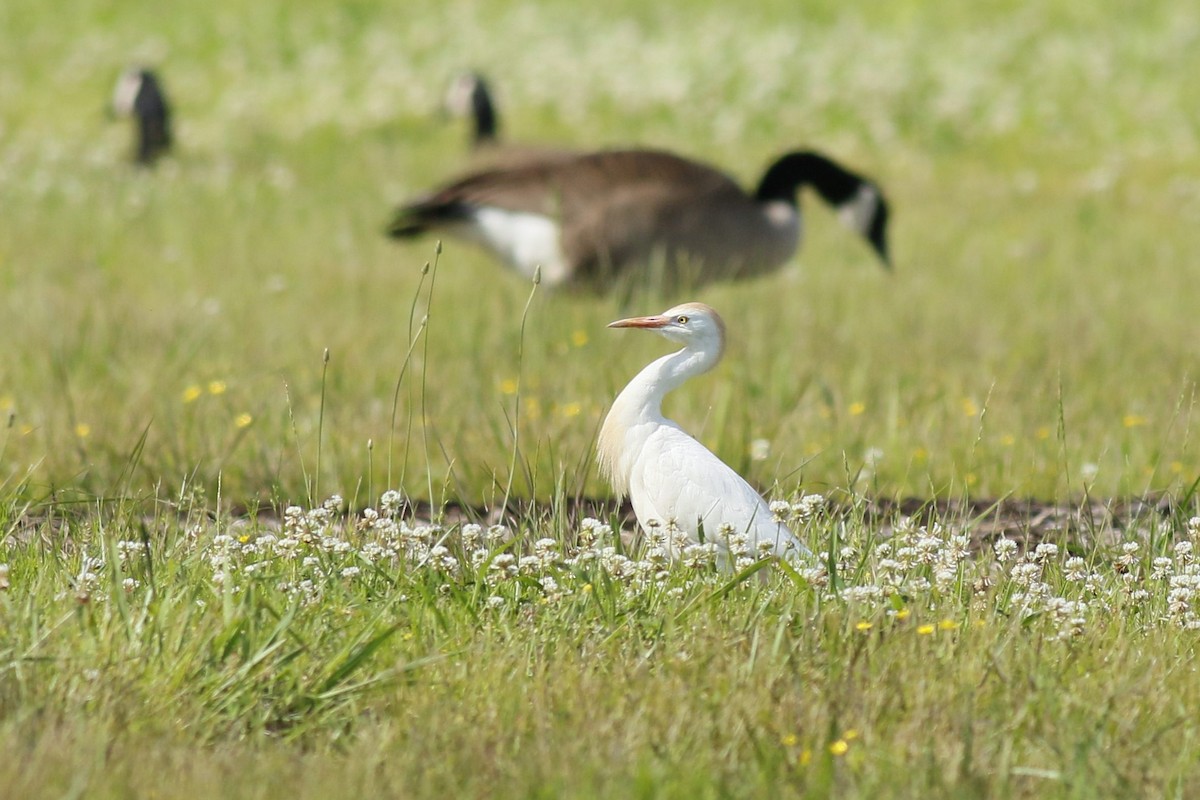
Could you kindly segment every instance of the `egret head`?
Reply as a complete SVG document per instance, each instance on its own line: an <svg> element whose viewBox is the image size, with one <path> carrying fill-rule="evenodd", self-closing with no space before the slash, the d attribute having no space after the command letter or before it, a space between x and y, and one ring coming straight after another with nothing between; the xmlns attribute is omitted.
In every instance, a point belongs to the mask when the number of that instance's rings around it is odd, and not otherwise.
<svg viewBox="0 0 1200 800"><path fill-rule="evenodd" d="M725 325L717 311L704 303L688 302L671 308L657 315L623 319L608 324L612 328L639 328L655 331L670 340L684 345L692 349L722 352L725 340Z"/></svg>

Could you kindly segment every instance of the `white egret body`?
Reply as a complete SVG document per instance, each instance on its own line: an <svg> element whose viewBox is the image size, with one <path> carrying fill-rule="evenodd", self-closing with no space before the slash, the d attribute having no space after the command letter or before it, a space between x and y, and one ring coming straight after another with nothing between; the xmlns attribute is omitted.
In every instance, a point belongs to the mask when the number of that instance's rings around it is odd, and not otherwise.
<svg viewBox="0 0 1200 800"><path fill-rule="evenodd" d="M721 360L724 344L724 324L715 310L701 303L685 303L655 316L621 319L608 327L648 329L684 345L683 349L654 361L640 372L617 397L602 426L598 446L599 465L619 496L629 495L640 526L653 539L652 529L671 531L684 543L714 542L722 561L728 563L730 540L745 535L751 550L793 558L811 553L783 523L776 521L763 498L737 473L675 423L662 415L661 406L664 396L690 378L712 369Z"/></svg>

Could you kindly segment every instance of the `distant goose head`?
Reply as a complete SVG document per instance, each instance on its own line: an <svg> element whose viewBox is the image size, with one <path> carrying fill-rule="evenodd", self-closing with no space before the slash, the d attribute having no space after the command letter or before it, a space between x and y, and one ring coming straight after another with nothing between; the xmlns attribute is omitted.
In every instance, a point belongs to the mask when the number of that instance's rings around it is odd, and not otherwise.
<svg viewBox="0 0 1200 800"><path fill-rule="evenodd" d="M455 77L447 89L443 104L445 111L454 117L469 118L472 125L472 146L479 147L494 144L498 141L499 120L494 101L488 84L481 74L474 72L466 72Z"/></svg>
<svg viewBox="0 0 1200 800"><path fill-rule="evenodd" d="M796 203L799 189L810 184L826 203L836 210L844 225L864 237L876 252L885 266L890 268L891 264L886 238L888 207L881 190L873 181L851 172L830 159L811 151L798 151L784 155L771 164L761 180L755 194L755 199L764 204L774 201Z"/></svg>
<svg viewBox="0 0 1200 800"><path fill-rule="evenodd" d="M118 79L111 103L113 114L134 118L137 129L137 140L135 144L134 161L141 165L150 165L169 150L172 141L170 121L170 108L160 81L154 72L145 68L136 67L126 70Z"/></svg>
<svg viewBox="0 0 1200 800"><path fill-rule="evenodd" d="M546 285L576 283L601 291L612 289L618 276L632 273L636 282L656 277L664 287L685 280L693 284L758 275L777 269L792 258L801 240L800 190L807 184L838 211L843 221L865 238L886 266L890 264L886 236L888 206L877 185L813 151L797 151L776 159L752 195L718 169L660 150L624 150L530 158L518 163L472 172L398 209L388 230L390 235L400 239L436 229L478 244L528 278L539 266Z"/></svg>

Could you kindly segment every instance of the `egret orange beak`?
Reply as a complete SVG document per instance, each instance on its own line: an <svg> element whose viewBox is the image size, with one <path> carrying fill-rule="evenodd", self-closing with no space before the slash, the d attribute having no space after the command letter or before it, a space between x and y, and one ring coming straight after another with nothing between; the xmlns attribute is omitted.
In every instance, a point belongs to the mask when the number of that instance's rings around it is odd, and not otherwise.
<svg viewBox="0 0 1200 800"><path fill-rule="evenodd" d="M655 329L664 327L670 323L670 319L661 315L655 315L622 319L609 323L607 327L612 328L632 328Z"/></svg>

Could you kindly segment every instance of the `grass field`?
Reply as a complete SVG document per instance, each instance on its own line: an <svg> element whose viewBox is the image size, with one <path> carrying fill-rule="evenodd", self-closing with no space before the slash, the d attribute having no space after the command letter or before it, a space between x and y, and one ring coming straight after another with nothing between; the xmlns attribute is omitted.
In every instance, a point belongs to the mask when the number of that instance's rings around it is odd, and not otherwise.
<svg viewBox="0 0 1200 800"><path fill-rule="evenodd" d="M0 5L0 406L0 748L0 786L27 797L530 795L1190 796L1200 785L1195 658L1198 446L1196 257L1200 241L1200 11L1182 3L897 3L855 9L829 2L734 7L704 0L604 4L213 2L197 6L17 0ZM653 144L718 163L747 184L781 151L813 146L879 181L892 201L895 272L888 275L813 197L806 198L806 243L792 266L755 282L707 287L687 297L606 298L535 289L460 243L393 244L381 234L392 205L468 165L465 129L436 115L445 82L462 67L483 69L498 87L508 137L571 147ZM733 334L724 365L671 398L667 412L767 493L793 501L817 493L828 501L800 526L822 564L728 575L703 564L668 569L610 532L594 545L569 499L608 497L592 463L595 432L614 393L665 344L603 325L694 298L719 308ZM997 553L970 516L932 511L916 523L868 513L869 500L1024 498L1073 507L1151 495L1165 510L1121 520L1115 530L1051 533L1048 549ZM177 151L151 172L129 166L130 130L102 114L113 80L131 60L159 66L176 110ZM433 527L403 511L369 520L387 489L442 507L494 508L510 493L524 509L490 539L451 515ZM619 526L615 503L599 503L600 525Z"/></svg>

